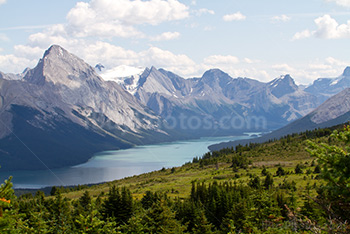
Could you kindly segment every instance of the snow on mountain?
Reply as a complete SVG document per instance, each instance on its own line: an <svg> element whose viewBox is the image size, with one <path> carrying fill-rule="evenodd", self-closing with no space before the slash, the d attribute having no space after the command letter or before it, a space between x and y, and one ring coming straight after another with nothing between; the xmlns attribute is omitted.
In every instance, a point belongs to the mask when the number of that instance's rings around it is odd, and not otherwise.
<svg viewBox="0 0 350 234"><path fill-rule="evenodd" d="M139 85L139 82L141 75L145 70L144 68L139 68L123 65L119 66L111 69L100 72L99 75L106 81L113 81L123 86L125 90L132 94L133 95L135 94Z"/></svg>
<svg viewBox="0 0 350 234"><path fill-rule="evenodd" d="M142 75L141 74L144 72L145 68L141 68L133 67L125 65L121 65L111 69L103 71L100 75L104 80L121 81L119 80L129 77Z"/></svg>
<svg viewBox="0 0 350 234"><path fill-rule="evenodd" d="M108 149L116 149L129 147L135 144L147 144L166 140L171 138L162 128L162 120L119 85L114 82L104 81L91 66L87 64L81 59L57 45L53 45L47 50L34 69L29 70L22 80L14 80L0 79L0 119L6 125L0 125L0 164L5 168L38 169L49 167L57 167L76 164L84 162L96 152ZM33 151L41 160L33 159ZM21 139L27 147L18 142L17 138Z"/></svg>
<svg viewBox="0 0 350 234"><path fill-rule="evenodd" d="M249 116L262 116L267 119L269 123L269 127L273 128L280 126L301 117L314 109L317 102L316 97L299 89L292 78L288 74L268 83L259 82L259 81L247 78L232 78L226 73L218 69L212 69L205 72L201 78L185 79L163 69L157 69L153 67L150 69L146 69L139 77L122 78L117 81L127 90L156 113L164 118L171 116L179 119L185 115L194 118L210 118L215 122L219 122L228 115Z"/></svg>
<svg viewBox="0 0 350 234"><path fill-rule="evenodd" d="M185 79L171 72L153 67L144 69L127 66L120 66L105 71L101 63L94 68L58 45L53 45L46 52L35 68L25 70L22 74L14 75L0 73L0 119L6 125L0 125L0 165L8 167L24 167L33 160L30 152L23 146L19 146L13 134L26 141L26 145L51 167L65 166L67 159L70 165L84 161L95 152L108 149L124 148L132 145L153 143L191 137L237 134L247 131L264 131L278 128L309 113L316 108L319 102L317 97L324 97L338 91L342 91L346 86L350 86L350 67L346 68L341 76L336 79L320 79L304 90L297 86L290 75L285 75L267 83L248 78L233 78L219 69L208 70L199 78ZM313 121L307 122L313 124L330 119L342 114L350 107L343 101L341 108L332 102L326 102L334 109L326 109L313 115ZM347 94L339 97L337 101L347 98ZM331 117L327 112L336 113ZM47 157L49 151L54 152ZM37 164L35 168L43 168ZM170 129L165 123L171 124Z"/></svg>
<svg viewBox="0 0 350 234"><path fill-rule="evenodd" d="M309 86L304 90L318 97L320 105L322 103L332 96L340 92L346 88L350 88L350 67L346 67L343 73L339 76L335 78L320 78L314 81L312 85Z"/></svg>

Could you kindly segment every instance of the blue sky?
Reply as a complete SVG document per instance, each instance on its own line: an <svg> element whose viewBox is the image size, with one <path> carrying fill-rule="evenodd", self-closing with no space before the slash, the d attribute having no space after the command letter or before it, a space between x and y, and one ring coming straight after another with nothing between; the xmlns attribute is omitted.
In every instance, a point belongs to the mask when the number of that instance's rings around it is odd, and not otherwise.
<svg viewBox="0 0 350 234"><path fill-rule="evenodd" d="M292 1L270 0L143 0L89 0L85 1L63 0L0 0L0 71L7 73L19 73L27 67L34 67L45 51L52 44L58 44L82 58L91 65L102 63L108 68L124 65L140 67L154 66L172 71L184 77L201 76L204 71L213 68L219 68L235 77L251 77L266 82L284 74L289 74L300 84L308 84L320 77L335 77L341 74L344 68L350 64L350 0L298 0Z"/></svg>

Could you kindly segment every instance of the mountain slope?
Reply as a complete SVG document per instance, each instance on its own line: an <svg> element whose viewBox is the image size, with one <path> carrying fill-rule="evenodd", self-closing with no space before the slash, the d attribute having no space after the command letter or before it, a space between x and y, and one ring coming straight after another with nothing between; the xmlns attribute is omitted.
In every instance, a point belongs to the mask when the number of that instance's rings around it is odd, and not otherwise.
<svg viewBox="0 0 350 234"><path fill-rule="evenodd" d="M137 99L124 90L116 83L103 81L95 72L93 68L77 57L58 46L54 45L47 50L42 58L34 69L28 71L22 80L10 80L0 79L0 164L5 169L37 169L59 167L81 163L89 159L93 153L103 150L125 148L137 144L146 144L173 139L161 129L162 120L146 107L139 103Z"/></svg>
<svg viewBox="0 0 350 234"><path fill-rule="evenodd" d="M264 131L278 128L287 124L291 121L306 115L316 107L318 102L316 97L298 88L291 77L287 75L268 83L264 83L248 78L232 78L226 73L218 69L212 69L205 72L201 78L185 79L165 70L153 68L144 71L139 78L125 78L123 82L117 81L127 90L156 113L164 118L177 123L177 130L184 131L188 134L210 135L219 134L237 134L246 131Z"/></svg>
<svg viewBox="0 0 350 234"><path fill-rule="evenodd" d="M318 97L320 103L322 103L332 96L340 92L346 88L350 88L350 67L346 67L342 74L339 77L335 78L320 78L314 81L313 84L306 88L305 91L310 93L313 94Z"/></svg>
<svg viewBox="0 0 350 234"><path fill-rule="evenodd" d="M350 121L350 88L347 88L338 94L332 97L322 104L312 112L302 118L295 121L291 123L286 126L279 129L256 139L239 141L229 142L222 143L210 146L209 148L211 151L229 147L233 147L239 144L260 143L265 142L271 139L277 139L288 134L297 133L302 132L308 130L312 130L316 128L324 128L345 123Z"/></svg>

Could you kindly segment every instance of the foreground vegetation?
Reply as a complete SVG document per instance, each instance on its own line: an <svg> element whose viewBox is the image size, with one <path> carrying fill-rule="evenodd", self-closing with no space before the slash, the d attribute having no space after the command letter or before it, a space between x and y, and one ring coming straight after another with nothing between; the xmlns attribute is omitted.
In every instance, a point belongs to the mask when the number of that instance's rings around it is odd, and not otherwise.
<svg viewBox="0 0 350 234"><path fill-rule="evenodd" d="M75 188L53 188L49 197L41 191L37 191L35 195L27 194L16 197L11 186L11 178L0 187L0 233L203 233L349 233L350 201L350 127L345 127L331 132L335 129L322 129L289 136L262 144L252 144L205 154L180 167L166 169L90 187L82 186Z"/></svg>

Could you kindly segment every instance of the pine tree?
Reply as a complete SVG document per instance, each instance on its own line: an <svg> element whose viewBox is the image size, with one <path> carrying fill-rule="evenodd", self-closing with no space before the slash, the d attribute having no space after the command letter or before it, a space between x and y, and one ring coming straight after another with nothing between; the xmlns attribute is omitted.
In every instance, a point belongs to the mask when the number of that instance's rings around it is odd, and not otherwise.
<svg viewBox="0 0 350 234"><path fill-rule="evenodd" d="M109 218L114 218L118 225L123 224L121 223L126 223L131 216L132 216L133 210L133 201L130 190L126 189L128 188L123 187L121 192L120 193L119 189L114 186L112 186L109 191L107 198L104 202L102 206L102 213L105 220Z"/></svg>
<svg viewBox="0 0 350 234"><path fill-rule="evenodd" d="M162 234L169 233L169 234L174 233L183 233L185 228L175 217L175 213L171 211L164 201L160 201L160 202L154 204L151 209L148 210L143 218L142 224L143 223L145 227L145 233L158 233Z"/></svg>
<svg viewBox="0 0 350 234"><path fill-rule="evenodd" d="M335 130L329 139L335 145L331 145L324 143L320 145L308 140L310 154L318 158L318 163L322 169L320 175L328 184L321 186L318 197L318 201L323 207L326 212L334 218L339 218L345 221L349 221L350 213L350 146L350 126L344 126L344 130L340 131Z"/></svg>
<svg viewBox="0 0 350 234"><path fill-rule="evenodd" d="M91 197L88 191L85 191L82 197L80 197L78 201L80 206L82 207L83 211L85 211L85 212L89 210L90 210L91 205L92 201Z"/></svg>
<svg viewBox="0 0 350 234"><path fill-rule="evenodd" d="M266 189L270 189L273 185L273 178L271 174L272 173L268 173L265 178L264 183L265 190Z"/></svg>

